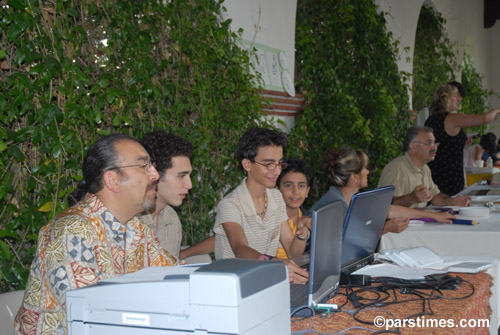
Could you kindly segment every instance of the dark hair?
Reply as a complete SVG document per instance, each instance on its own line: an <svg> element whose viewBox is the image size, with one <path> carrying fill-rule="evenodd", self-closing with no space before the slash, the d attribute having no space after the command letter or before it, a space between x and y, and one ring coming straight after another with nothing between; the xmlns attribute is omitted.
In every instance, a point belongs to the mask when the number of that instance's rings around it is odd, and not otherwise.
<svg viewBox="0 0 500 335"><path fill-rule="evenodd" d="M115 146L117 142L126 140L130 141L139 142L129 135L121 134L111 134L96 141L89 149L85 155L82 167L83 179L78 185L75 191L70 194L68 198L68 205L72 206L83 199L87 193L97 194L103 187L103 173L109 168L117 165L118 157Z"/></svg>
<svg viewBox="0 0 500 335"><path fill-rule="evenodd" d="M279 186L282 179L285 176L289 173L295 172L304 174L306 178L307 183L308 187L310 185L311 177L310 171L305 162L296 158L292 157L287 158L283 161L287 163L287 168L283 169L277 180L276 186L277 185Z"/></svg>
<svg viewBox="0 0 500 335"><path fill-rule="evenodd" d="M237 149L237 158L239 162L241 168L242 168L241 161L245 158L253 162L258 153L259 148L267 146L276 146L284 148L287 142L287 138L285 134L280 131L266 128L253 127L246 131L239 141Z"/></svg>
<svg viewBox="0 0 500 335"><path fill-rule="evenodd" d="M193 154L193 147L191 143L183 138L174 134L166 132L162 130L154 131L145 134L140 142L144 147L151 157L151 160L159 174L160 178L164 176L166 170L172 167L172 157L182 156L191 159Z"/></svg>
<svg viewBox="0 0 500 335"><path fill-rule="evenodd" d="M342 147L333 149L325 153L323 159L323 167L330 185L342 187L347 185L350 176L354 173L356 174L361 172L363 168L367 168L368 164L368 158L366 154L350 147Z"/></svg>
<svg viewBox="0 0 500 335"><path fill-rule="evenodd" d="M433 133L433 129L429 127L425 126L416 126L409 129L408 130L404 138L403 147L403 151L405 152L409 152L409 144L417 137L421 130L429 133Z"/></svg>
<svg viewBox="0 0 500 335"><path fill-rule="evenodd" d="M447 83L447 85L451 85L456 87L462 98L465 98L466 96L466 92L465 88L460 82L456 81L451 81Z"/></svg>
<svg viewBox="0 0 500 335"><path fill-rule="evenodd" d="M485 151L491 155L496 154L496 143L497 139L495 134L494 134L490 132L481 136L479 144Z"/></svg>

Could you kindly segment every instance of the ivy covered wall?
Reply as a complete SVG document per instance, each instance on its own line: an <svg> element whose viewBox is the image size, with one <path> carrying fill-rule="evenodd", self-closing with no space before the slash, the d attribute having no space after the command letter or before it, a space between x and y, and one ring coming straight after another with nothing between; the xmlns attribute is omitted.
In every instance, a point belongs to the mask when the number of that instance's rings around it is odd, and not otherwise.
<svg viewBox="0 0 500 335"><path fill-rule="evenodd" d="M247 53L235 46L236 35L229 30L230 21L221 18L221 1L203 0L169 1L152 0L144 1L85 0L61 1L12 0L0 7L0 68L0 171L0 292L23 287L36 245L36 238L40 227L66 206L66 198L82 177L80 168L85 151L99 136L115 132L127 133L139 138L147 131L157 128L173 131L193 142L195 149L192 193L179 211L186 235L184 243L193 243L205 237L213 224L214 215L213 208L219 199L242 178L233 155L237 140L249 126L260 124L262 101L254 86Z"/></svg>
<svg viewBox="0 0 500 335"><path fill-rule="evenodd" d="M296 30L296 82L299 91L305 92L306 108L297 119L291 135L290 153L308 161L314 172L315 179L309 199L311 203L327 189L326 181L321 170L321 162L324 152L334 147L349 145L365 151L370 157L370 185L375 185L382 169L388 161L401 154L403 137L409 124L407 88L404 84L395 62L397 43L392 43L389 35L385 29L385 20L383 14L379 14L373 2L369 0L352 1L342 0L333 2L326 0L304 0L298 2Z"/></svg>

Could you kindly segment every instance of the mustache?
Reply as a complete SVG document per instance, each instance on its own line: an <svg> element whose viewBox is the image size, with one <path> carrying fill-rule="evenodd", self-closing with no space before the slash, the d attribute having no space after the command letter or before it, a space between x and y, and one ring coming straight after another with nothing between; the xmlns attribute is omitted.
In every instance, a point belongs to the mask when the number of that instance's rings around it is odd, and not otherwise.
<svg viewBox="0 0 500 335"><path fill-rule="evenodd" d="M436 153L438 151L433 149L432 151L431 149L429 153L432 154Z"/></svg>
<svg viewBox="0 0 500 335"><path fill-rule="evenodd" d="M152 182L147 185L147 189L146 189L147 191L154 190L156 191L157 187L159 181L158 180L153 182Z"/></svg>

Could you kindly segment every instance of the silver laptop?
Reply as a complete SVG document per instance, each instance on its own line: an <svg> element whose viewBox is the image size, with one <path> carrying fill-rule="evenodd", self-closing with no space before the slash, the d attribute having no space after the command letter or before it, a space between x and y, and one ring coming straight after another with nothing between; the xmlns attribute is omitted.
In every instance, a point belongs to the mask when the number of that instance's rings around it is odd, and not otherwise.
<svg viewBox="0 0 500 335"><path fill-rule="evenodd" d="M392 201L394 192L394 186L387 186L368 191L356 193L352 198L344 226L343 235L341 265L342 263L342 275L348 274L371 263L385 223L390 205ZM343 278L342 284L345 283Z"/></svg>
<svg viewBox="0 0 500 335"><path fill-rule="evenodd" d="M338 201L326 205L316 210L311 211L312 222L310 259L308 267L309 273L309 281L305 284L290 284L291 290L290 294L291 304L291 310L294 316L307 316L312 314L311 308L316 307L318 303L322 303L328 300L337 293L340 277L343 216L343 204Z"/></svg>

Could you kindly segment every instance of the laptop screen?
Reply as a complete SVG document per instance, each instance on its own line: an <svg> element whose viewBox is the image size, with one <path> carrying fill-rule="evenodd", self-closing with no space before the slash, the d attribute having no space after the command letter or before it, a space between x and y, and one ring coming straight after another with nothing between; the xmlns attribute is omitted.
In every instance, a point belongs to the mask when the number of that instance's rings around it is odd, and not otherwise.
<svg viewBox="0 0 500 335"><path fill-rule="evenodd" d="M342 216L343 210L343 204L340 201L331 203L311 212L312 220L311 245L311 251L309 271L309 293L308 302L309 306L314 306L318 303L328 299L330 295L337 290L340 279L340 258L342 239L342 230L343 220Z"/></svg>
<svg viewBox="0 0 500 335"><path fill-rule="evenodd" d="M394 192L394 186L388 186L367 191L356 193L353 197L350 204L344 225L343 235L341 264L343 273L350 273L370 263L373 259L373 255L378 244L387 216Z"/></svg>

